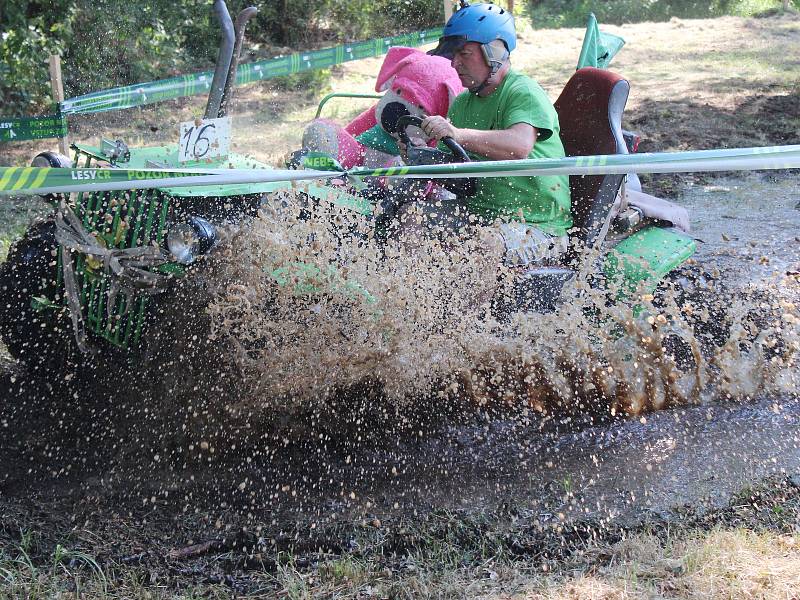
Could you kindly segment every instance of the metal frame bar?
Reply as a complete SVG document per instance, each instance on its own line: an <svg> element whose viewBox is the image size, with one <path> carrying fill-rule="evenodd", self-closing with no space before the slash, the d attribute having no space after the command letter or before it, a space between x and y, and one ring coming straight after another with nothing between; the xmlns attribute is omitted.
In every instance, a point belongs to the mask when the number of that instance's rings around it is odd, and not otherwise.
<svg viewBox="0 0 800 600"><path fill-rule="evenodd" d="M322 98L318 105L318 107L314 118L318 120L324 106L330 99L338 97L349 98L368 98L379 99L383 96L379 94L364 94L356 93L336 92L328 94Z"/></svg>

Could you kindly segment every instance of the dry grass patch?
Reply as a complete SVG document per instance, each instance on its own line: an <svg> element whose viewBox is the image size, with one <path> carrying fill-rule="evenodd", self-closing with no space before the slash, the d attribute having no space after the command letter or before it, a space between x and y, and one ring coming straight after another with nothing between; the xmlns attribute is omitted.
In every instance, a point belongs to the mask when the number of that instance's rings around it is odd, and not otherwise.
<svg viewBox="0 0 800 600"><path fill-rule="evenodd" d="M683 583L692 597L719 598L787 598L800 593L800 550L793 536L776 536L744 530L730 531L715 531L704 538L691 540L688 545L685 560L686 575L678 579L677 583Z"/></svg>
<svg viewBox="0 0 800 600"><path fill-rule="evenodd" d="M787 600L800 594L800 548L795 537L741 529L728 530L716 529L710 532L692 534L687 537L661 538L648 534L638 534L608 549L607 563L603 566L589 566L584 573L566 579L554 578L530 586L525 592L508 596L496 595L496 599L531 600L630 600L660 598L701 599L740 599Z"/></svg>

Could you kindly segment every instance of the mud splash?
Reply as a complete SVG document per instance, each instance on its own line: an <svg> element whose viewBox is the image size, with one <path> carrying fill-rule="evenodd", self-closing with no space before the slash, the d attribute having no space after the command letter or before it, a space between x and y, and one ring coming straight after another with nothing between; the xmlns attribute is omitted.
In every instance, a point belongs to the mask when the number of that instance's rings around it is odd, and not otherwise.
<svg viewBox="0 0 800 600"><path fill-rule="evenodd" d="M234 350L227 355L228 364L240 373L247 392L233 411L246 411L251 418L258 413L329 401L349 391L399 413L415 404L470 405L485 409L534 411L541 414L636 414L665 407L798 391L797 358L800 347L800 313L796 302L797 278L789 269L774 271L753 290L726 284L728 264L690 265L675 282L652 293L640 293L634 305L608 303L608 295L592 288L582 276L564 290L560 307L553 314L519 313L499 318L490 301L496 280L507 280L513 273L497 271L482 255L481 239L421 241L412 245L394 242L380 248L367 221L322 203L310 208L301 193L272 199L252 228L233 237L218 268L224 276L210 308L215 337L226 340Z"/></svg>

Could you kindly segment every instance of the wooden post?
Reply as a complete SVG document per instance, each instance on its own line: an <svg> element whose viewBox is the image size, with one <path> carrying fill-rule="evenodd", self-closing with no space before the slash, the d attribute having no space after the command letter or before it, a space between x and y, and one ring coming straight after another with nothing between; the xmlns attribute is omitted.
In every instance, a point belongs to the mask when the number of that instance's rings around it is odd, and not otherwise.
<svg viewBox="0 0 800 600"><path fill-rule="evenodd" d="M59 105L64 99L64 94L60 58L58 55L51 55L49 58L49 68L51 88L54 101ZM69 144L66 134L64 138L59 138L59 150L64 156L69 156Z"/></svg>
<svg viewBox="0 0 800 600"><path fill-rule="evenodd" d="M452 0L443 0L444 11L444 15L445 23L449 20L453 13L453 4Z"/></svg>

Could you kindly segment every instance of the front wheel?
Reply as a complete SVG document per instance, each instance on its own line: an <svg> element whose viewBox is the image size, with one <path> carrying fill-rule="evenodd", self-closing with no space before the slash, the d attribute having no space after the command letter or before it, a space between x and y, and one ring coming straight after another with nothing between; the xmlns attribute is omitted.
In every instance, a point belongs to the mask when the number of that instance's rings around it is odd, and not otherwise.
<svg viewBox="0 0 800 600"><path fill-rule="evenodd" d="M7 260L0 265L0 334L11 355L31 369L60 373L65 371L76 351L67 309L59 300L60 291L57 279L57 248L54 219L50 218L33 224L23 237L10 248Z"/></svg>

